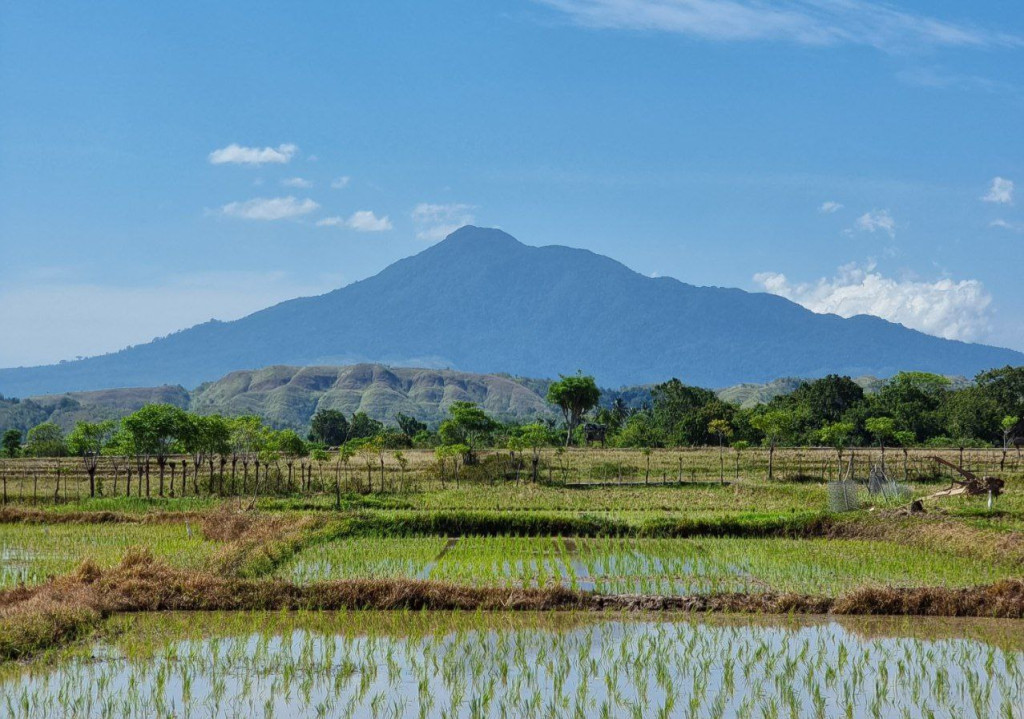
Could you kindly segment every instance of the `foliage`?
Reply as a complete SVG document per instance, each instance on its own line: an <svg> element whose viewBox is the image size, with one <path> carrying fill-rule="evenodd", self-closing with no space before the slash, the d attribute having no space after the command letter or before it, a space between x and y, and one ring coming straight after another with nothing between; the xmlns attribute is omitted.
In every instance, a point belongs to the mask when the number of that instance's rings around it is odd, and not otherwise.
<svg viewBox="0 0 1024 719"><path fill-rule="evenodd" d="M449 408L450 418L444 421L439 428L439 435L442 442L446 445L466 445L469 451L488 442L491 436L499 427L498 423L491 418L475 403L458 401L453 403Z"/></svg>
<svg viewBox="0 0 1024 719"><path fill-rule="evenodd" d="M72 454L81 456L88 455L100 455L112 436L116 428L115 422L111 420L96 423L84 421L78 422L66 440L68 449Z"/></svg>
<svg viewBox="0 0 1024 719"><path fill-rule="evenodd" d="M567 430L566 439L566 446L570 444L576 427L580 424L582 416L588 411L596 406L600 398L601 394L593 377L578 374L567 376L562 375L560 380L551 384L546 395L547 401L559 407L562 411Z"/></svg>
<svg viewBox="0 0 1024 719"><path fill-rule="evenodd" d="M349 424L343 413L337 410L327 409L317 411L312 418L309 439L326 446L338 446L344 443L349 435Z"/></svg>
<svg viewBox="0 0 1024 719"><path fill-rule="evenodd" d="M9 458L15 457L20 453L22 438L22 434L20 430L11 428L5 431L0 442L0 447L5 455Z"/></svg>
<svg viewBox="0 0 1024 719"><path fill-rule="evenodd" d="M28 456L41 457L50 457L65 456L68 452L63 431L58 425L52 422L45 422L30 429L24 451Z"/></svg>

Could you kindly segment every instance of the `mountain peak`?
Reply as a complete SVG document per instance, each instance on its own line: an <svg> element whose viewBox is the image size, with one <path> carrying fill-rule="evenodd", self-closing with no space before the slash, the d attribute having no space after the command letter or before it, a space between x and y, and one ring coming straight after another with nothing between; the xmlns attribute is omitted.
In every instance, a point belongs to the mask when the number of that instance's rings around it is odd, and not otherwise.
<svg viewBox="0 0 1024 719"><path fill-rule="evenodd" d="M905 368L968 376L995 366L1024 364L1024 355L1007 350L937 339L882 320L818 315L780 297L648 278L605 256L557 245L538 247L523 244L501 229L465 226L417 255L399 261L374 276L322 296L286 302L231 322L203 325L116 353L48 367L0 370L0 392L20 396L125 385L148 386L164 383L192 386L240 368L276 365L344 365L376 361L396 366L449 367L471 372L506 372L522 376L551 377L581 369L608 385L653 383L674 376L703 386L725 386L786 376L817 377L828 373L887 376Z"/></svg>
<svg viewBox="0 0 1024 719"><path fill-rule="evenodd" d="M511 247L519 247L524 246L517 239L500 229L470 225L465 225L450 233L439 245L458 245L465 246L471 244L481 245L486 244L491 246L500 245Z"/></svg>

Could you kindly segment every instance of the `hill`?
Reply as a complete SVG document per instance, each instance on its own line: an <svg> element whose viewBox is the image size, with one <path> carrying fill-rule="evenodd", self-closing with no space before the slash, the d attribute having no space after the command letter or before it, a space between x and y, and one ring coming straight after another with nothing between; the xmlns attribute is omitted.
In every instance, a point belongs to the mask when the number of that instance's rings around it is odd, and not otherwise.
<svg viewBox="0 0 1024 719"><path fill-rule="evenodd" d="M595 376L602 386L640 385L675 376L690 384L724 387L741 382L766 382L781 376L821 376L829 373L888 376L903 368L971 376L984 369L1024 362L1021 352L936 338L875 317L820 315L778 296L714 287L696 287L667 277L650 278L596 253L562 246L530 247L499 230L467 226L417 255L396 262L373 277L320 296L290 300L232 322L212 321L121 352L50 366L0 370L0 393L19 396L130 385L178 384L192 387L241 367L284 365L335 365L369 361L401 366L451 367L468 372L550 377L580 369Z"/></svg>
<svg viewBox="0 0 1024 719"><path fill-rule="evenodd" d="M218 381L201 386L192 393L191 408L200 413L221 413L226 415L257 414L276 427L306 428L318 409L337 409L349 415L359 410L380 421L392 421L397 413L402 413L432 424L440 422L446 415L447 406L456 401L476 402L494 417L506 420L531 420L541 417L555 417L554 410L532 390L508 378L491 375L480 375L444 370L392 368L369 363L343 367L298 367L276 366L260 370L232 372Z"/></svg>
<svg viewBox="0 0 1024 719"><path fill-rule="evenodd" d="M257 370L236 371L189 392L179 386L106 390L37 396L22 400L0 399L0 431L15 427L26 433L32 426L52 420L68 431L79 420L95 421L120 418L149 403L167 403L204 414L219 413L229 417L255 413L271 426L306 431L314 413L320 409L338 409L349 415L360 410L377 420L394 423L395 414L402 413L435 425L446 416L447 407L454 401L474 401L497 419L526 421L557 416L555 410L531 388L506 377L439 370L384 367L380 365L362 364L342 367L297 367L275 366Z"/></svg>
<svg viewBox="0 0 1024 719"><path fill-rule="evenodd" d="M23 400L0 399L0 431L12 428L21 430L25 434L34 426L47 421L55 422L67 431L79 420L96 421L121 418L147 404L158 403L172 404L182 408L189 408L190 394L181 386L161 386L150 388L130 388L68 393L57 395L34 396Z"/></svg>

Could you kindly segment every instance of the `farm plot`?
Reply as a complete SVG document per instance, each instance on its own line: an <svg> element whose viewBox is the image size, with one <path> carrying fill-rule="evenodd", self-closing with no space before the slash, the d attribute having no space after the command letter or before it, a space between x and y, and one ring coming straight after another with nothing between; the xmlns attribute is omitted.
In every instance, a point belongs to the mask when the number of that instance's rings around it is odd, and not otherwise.
<svg viewBox="0 0 1024 719"><path fill-rule="evenodd" d="M117 564L132 547L146 548L156 556L177 567L194 568L201 567L218 544L205 541L189 525L182 524L103 524L87 525L65 524L41 525L10 524L0 525L0 590L20 584L37 584L49 577L67 573L87 558L103 568Z"/></svg>
<svg viewBox="0 0 1024 719"><path fill-rule="evenodd" d="M525 587L561 586L606 594L684 595L729 592L791 592L832 596L868 585L962 587L991 582L1018 574L1011 563L970 561L952 552L934 552L880 541L701 538L695 539L586 539L498 537L466 537L455 539L339 539L306 550L279 571L279 575L299 582L356 577L400 577L446 581L458 584Z"/></svg>
<svg viewBox="0 0 1024 719"><path fill-rule="evenodd" d="M123 620L122 632L55 660L10 666L0 674L0 712L12 717L258 716L262 717L379 716L401 717L610 716L909 717L926 716L1019 717L1024 703L1024 662L1020 622L1007 622L975 632L973 624L951 622L939 640L901 632L860 631L857 624L778 618L718 621L693 618L637 619L459 614L349 612L345 613L152 615ZM979 633L1000 635L998 644L970 637Z"/></svg>

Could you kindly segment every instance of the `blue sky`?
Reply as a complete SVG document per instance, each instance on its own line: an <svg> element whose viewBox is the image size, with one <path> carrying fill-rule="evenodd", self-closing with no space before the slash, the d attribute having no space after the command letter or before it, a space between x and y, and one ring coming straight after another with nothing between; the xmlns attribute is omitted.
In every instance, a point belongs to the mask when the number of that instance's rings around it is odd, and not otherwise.
<svg viewBox="0 0 1024 719"><path fill-rule="evenodd" d="M0 366L49 362L117 349L214 317L228 320L292 296L323 292L373 274L395 260L421 250L463 222L502 227L528 244L568 244L607 254L646 274L782 294L818 311L871 312L935 334L1024 349L1024 5L1000 2L816 0L528 0L401 2L364 3L74 3L0 2L0 306L5 310Z"/></svg>

